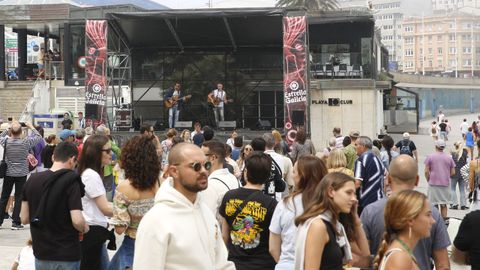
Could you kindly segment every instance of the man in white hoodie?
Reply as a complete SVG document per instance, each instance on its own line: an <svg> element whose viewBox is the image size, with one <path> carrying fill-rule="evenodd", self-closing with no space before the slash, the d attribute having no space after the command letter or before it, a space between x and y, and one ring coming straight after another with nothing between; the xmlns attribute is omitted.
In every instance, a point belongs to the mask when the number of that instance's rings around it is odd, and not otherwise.
<svg viewBox="0 0 480 270"><path fill-rule="evenodd" d="M156 195L154 207L143 217L137 232L133 269L151 270L204 269L214 269L223 270L235 269L235 265L227 260L227 251L216 219L211 211L201 200L197 193L208 188L208 170L211 164L201 149L192 144L181 143L173 147L168 158L168 173L171 177L163 183Z"/></svg>

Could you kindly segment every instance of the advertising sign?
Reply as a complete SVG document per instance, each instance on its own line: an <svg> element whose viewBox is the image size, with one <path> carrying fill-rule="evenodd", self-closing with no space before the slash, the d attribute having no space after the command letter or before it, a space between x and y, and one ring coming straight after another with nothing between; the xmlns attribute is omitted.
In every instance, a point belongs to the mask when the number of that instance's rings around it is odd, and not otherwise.
<svg viewBox="0 0 480 270"><path fill-rule="evenodd" d="M87 125L92 125L95 127L106 122L106 116L107 84L107 69L106 65L107 57L107 20L86 20L86 44L85 48L86 52L86 62L85 66L86 74L86 80L85 85L86 89L85 94L85 114L87 121Z"/></svg>
<svg viewBox="0 0 480 270"><path fill-rule="evenodd" d="M306 16L285 16L283 19L283 64L284 94L285 130L287 134L286 138L289 145L293 142L297 130L303 128L308 132L307 112L308 96L308 72L307 68L308 54L307 21Z"/></svg>

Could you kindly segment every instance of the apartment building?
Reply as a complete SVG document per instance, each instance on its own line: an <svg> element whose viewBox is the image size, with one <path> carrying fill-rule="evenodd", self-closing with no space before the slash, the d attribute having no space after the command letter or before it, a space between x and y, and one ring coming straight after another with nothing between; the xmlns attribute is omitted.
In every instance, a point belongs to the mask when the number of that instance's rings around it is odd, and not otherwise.
<svg viewBox="0 0 480 270"><path fill-rule="evenodd" d="M480 8L480 0L432 0L432 6L434 11L445 10L445 11L452 10L456 10L460 8L467 7L476 8Z"/></svg>
<svg viewBox="0 0 480 270"><path fill-rule="evenodd" d="M404 50L403 57L403 72L428 75L439 75L457 77L464 77L479 76L480 64L480 17L460 12L446 14L441 14L420 18L408 18L403 21L403 46Z"/></svg>
<svg viewBox="0 0 480 270"><path fill-rule="evenodd" d="M403 31L403 17L428 15L432 14L432 4L431 0L371 0L367 1L363 0L339 0L339 5L343 8L354 7L359 5L370 6L374 15L376 27L381 30L381 41L389 53L389 66L390 70L394 70L401 69L403 65L403 43L402 39Z"/></svg>

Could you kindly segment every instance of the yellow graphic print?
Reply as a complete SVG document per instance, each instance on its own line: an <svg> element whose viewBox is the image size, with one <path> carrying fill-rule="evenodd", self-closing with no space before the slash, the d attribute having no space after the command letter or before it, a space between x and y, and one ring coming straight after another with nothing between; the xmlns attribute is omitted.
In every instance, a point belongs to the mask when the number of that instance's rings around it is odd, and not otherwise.
<svg viewBox="0 0 480 270"><path fill-rule="evenodd" d="M249 249L256 248L260 243L260 237L263 230L258 224L264 221L267 213L267 209L261 205L261 203L254 201L249 201L238 215L233 222L230 235L233 245L238 246L244 249ZM235 212L238 206L242 204L243 201L238 199L232 199L227 202L225 211L228 216L232 216Z"/></svg>

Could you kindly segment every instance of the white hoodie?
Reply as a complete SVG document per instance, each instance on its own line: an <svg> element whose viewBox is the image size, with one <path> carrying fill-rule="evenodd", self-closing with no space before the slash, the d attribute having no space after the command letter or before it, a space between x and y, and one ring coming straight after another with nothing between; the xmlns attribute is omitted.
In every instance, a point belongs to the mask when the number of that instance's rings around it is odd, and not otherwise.
<svg viewBox="0 0 480 270"><path fill-rule="evenodd" d="M163 270L202 269L209 270L218 269L225 270L235 269L235 265L227 260L228 254L216 219L210 209L200 201L200 195L193 204L182 194L173 188L173 178L168 178L161 186L155 197L155 204L142 219L138 229L135 244L135 251L133 269L150 270L148 269Z"/></svg>

